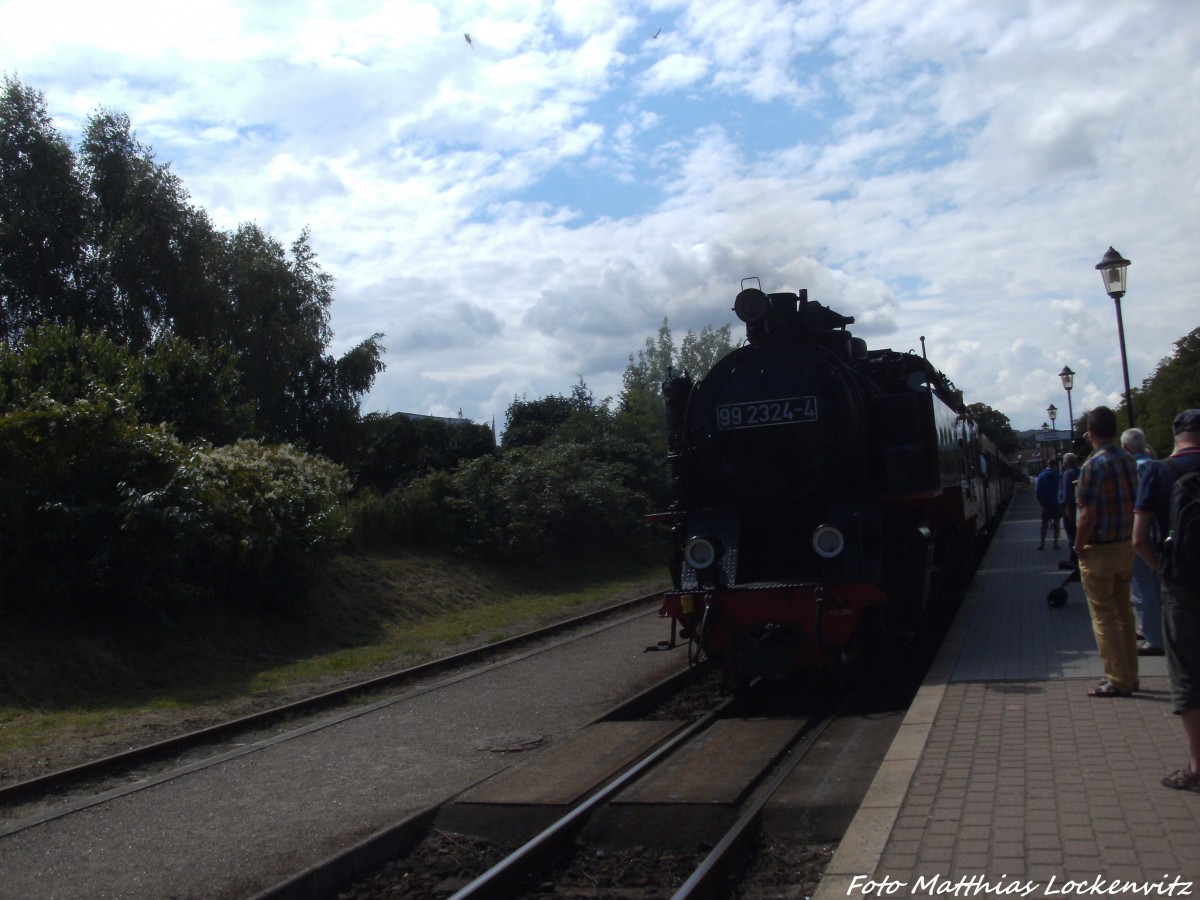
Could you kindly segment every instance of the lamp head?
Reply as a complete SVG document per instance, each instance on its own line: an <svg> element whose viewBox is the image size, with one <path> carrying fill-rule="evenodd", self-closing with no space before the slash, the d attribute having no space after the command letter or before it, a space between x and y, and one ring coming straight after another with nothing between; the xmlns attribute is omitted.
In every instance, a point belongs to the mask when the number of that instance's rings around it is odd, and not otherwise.
<svg viewBox="0 0 1200 900"><path fill-rule="evenodd" d="M1118 300L1126 293L1126 282L1127 268L1132 264L1129 260L1122 257L1111 245L1102 259L1095 267L1101 274L1106 291L1114 300Z"/></svg>

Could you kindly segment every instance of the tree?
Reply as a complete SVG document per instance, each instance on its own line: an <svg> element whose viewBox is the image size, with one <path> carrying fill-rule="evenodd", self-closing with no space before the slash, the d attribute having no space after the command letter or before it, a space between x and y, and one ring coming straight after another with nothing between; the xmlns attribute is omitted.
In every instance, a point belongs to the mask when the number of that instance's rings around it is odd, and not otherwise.
<svg viewBox="0 0 1200 900"><path fill-rule="evenodd" d="M675 347L668 319L665 317L655 336L646 338L644 349L638 352L636 358L631 353L623 378L624 391L641 390L657 394L670 371L680 374L689 373L693 379L699 380L722 358L734 349L729 324L716 328L710 324L705 325L698 335L693 329L687 332L678 350Z"/></svg>
<svg viewBox="0 0 1200 900"><path fill-rule="evenodd" d="M323 353L332 337L329 321L333 279L318 266L306 229L288 251L254 224L241 225L228 243L228 282L232 300L230 342L237 354L245 391L255 402L255 421L260 433L269 441L298 442L342 460L352 455L353 447L345 432L359 421L359 402L383 367L382 333L369 337L338 360Z"/></svg>
<svg viewBox="0 0 1200 900"><path fill-rule="evenodd" d="M6 76L0 96L0 342L18 339L25 329L46 318L58 322L85 317L84 295L80 283L80 268L84 255L85 201L83 185L75 173L72 150L51 124L42 95Z"/></svg>
<svg viewBox="0 0 1200 900"><path fill-rule="evenodd" d="M1009 418L1002 413L983 403L972 403L967 406L967 411L979 427L999 449L1002 453L1009 454L1015 453L1019 448L1019 440L1012 428Z"/></svg>
<svg viewBox="0 0 1200 900"><path fill-rule="evenodd" d="M125 114L102 110L91 117L81 142L79 164L87 183L90 201L89 238L91 249L88 287L97 321L79 323L102 327L135 347L144 347L167 330L189 339L202 338L222 342L228 327L228 297L218 283L224 247L204 212L193 208L179 178L165 165L156 164L152 150L138 141Z"/></svg>
<svg viewBox="0 0 1200 900"><path fill-rule="evenodd" d="M298 443L344 462L361 450L359 403L383 367L382 334L374 334L337 359L325 353L333 337L329 322L334 279L319 266L306 229L287 249L254 224L243 224L231 235L215 229L204 212L191 206L182 182L137 139L127 115L102 108L89 119L76 157L52 126L41 95L6 78L0 112L0 342L19 343L24 333L44 320L104 334L133 351L146 352L172 337L231 356L240 374L240 389L253 411L248 432L234 436Z"/></svg>
<svg viewBox="0 0 1200 900"><path fill-rule="evenodd" d="M673 340L669 326L668 318L664 317L655 337L646 337L644 350L638 351L636 359L631 353L623 377L623 386L626 393L635 390L654 392L659 390L676 355Z"/></svg>
<svg viewBox="0 0 1200 900"><path fill-rule="evenodd" d="M1185 409L1200 408L1200 326L1175 342L1173 354L1161 361L1155 371L1134 393L1133 402L1138 424L1145 432L1149 441L1160 457L1172 453L1174 438L1171 425L1175 416Z"/></svg>
<svg viewBox="0 0 1200 900"><path fill-rule="evenodd" d="M365 448L358 466L358 488L370 488L383 493L433 472L452 470L464 461L494 454L495 448L491 426L476 424L464 419L452 421L430 417L417 417L401 413L391 414L371 413L364 418Z"/></svg>
<svg viewBox="0 0 1200 900"><path fill-rule="evenodd" d="M190 202L180 180L137 140L126 115L102 109L89 120L77 156L52 126L41 95L7 78L0 96L0 603L9 594L8 576L22 577L22 596L165 596L180 586L205 584L220 594L284 583L311 552L339 540L341 517L331 515L348 483L341 467L303 451L315 449L341 460L353 457L361 446L359 402L383 367L381 333L365 339L340 358L328 355L333 279L319 267L306 229L288 250L253 224L223 234Z"/></svg>
<svg viewBox="0 0 1200 900"><path fill-rule="evenodd" d="M98 391L119 401L124 415L156 427L165 427L184 442L208 441L219 444L233 442L252 428L252 408L244 401L234 360L225 348L210 349L204 342L191 342L169 335L139 354L99 332L80 331L71 323L64 325L44 324L25 333L20 348L0 346L0 413L36 409L48 403L67 404L90 398Z"/></svg>
<svg viewBox="0 0 1200 900"><path fill-rule="evenodd" d="M699 333L689 329L677 351L670 330L668 318L664 318L655 336L646 338L644 349L630 356L624 374L620 407L623 413L640 417L648 424L652 423L657 436L648 438L655 446L665 446L666 423L664 402L661 391L669 372L690 374L693 379L702 378L722 358L734 349L730 325L715 328L710 324L703 327Z"/></svg>
<svg viewBox="0 0 1200 900"><path fill-rule="evenodd" d="M638 430L638 420L611 411L607 402L597 403L581 377L570 397L558 396L535 400L515 399L510 406L502 453L468 460L451 472L433 472L398 489L387 500L398 511L377 516L396 524L398 537L453 552L517 564L566 563L572 565L626 558L644 550L652 534L642 526L642 515L658 506L655 496L664 482L661 457L655 456L645 433Z"/></svg>
<svg viewBox="0 0 1200 900"><path fill-rule="evenodd" d="M716 329L710 324L706 324L697 335L692 329L688 331L681 343L675 368L688 373L695 379L703 377L722 358L734 349L731 333L731 327L728 323Z"/></svg>

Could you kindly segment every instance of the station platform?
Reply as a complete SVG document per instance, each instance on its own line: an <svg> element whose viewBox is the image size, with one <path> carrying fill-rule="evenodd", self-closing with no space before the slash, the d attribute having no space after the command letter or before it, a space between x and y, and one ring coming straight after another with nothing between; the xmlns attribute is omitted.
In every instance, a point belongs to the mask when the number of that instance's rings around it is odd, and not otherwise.
<svg viewBox="0 0 1200 900"><path fill-rule="evenodd" d="M1045 597L1067 577L1057 564L1069 556L1065 538L1058 549L1037 550L1041 516L1030 487L1020 487L996 533L946 639L815 895L815 900L863 896L1052 897L1200 896L1200 794L1161 786L1160 777L1187 764L1182 725L1171 709L1165 658L1139 658L1140 690L1130 698L1091 698L1086 691L1103 679L1082 585L1070 582L1066 605L1052 609Z"/></svg>

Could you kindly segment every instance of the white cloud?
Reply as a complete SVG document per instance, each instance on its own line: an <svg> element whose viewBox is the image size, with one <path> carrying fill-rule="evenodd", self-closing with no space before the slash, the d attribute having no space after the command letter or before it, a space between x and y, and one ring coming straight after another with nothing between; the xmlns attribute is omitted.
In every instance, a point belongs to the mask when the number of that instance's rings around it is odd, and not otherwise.
<svg viewBox="0 0 1200 900"><path fill-rule="evenodd" d="M1200 274L1189 225L1198 219L1200 23L1189 4L1152 0L1139 4L787 0L602 2L377 0L350 5L217 2L179 22L140 2L90 6L56 0L0 0L0 53L7 71L45 93L58 126L75 137L98 105L122 111L223 228L253 219L286 244L308 225L321 261L338 280L332 319L341 349L382 330L390 356L367 407L501 419L511 396L567 392L582 373L599 397L617 392L625 361L668 314L675 332L728 321L740 278L758 274L767 290L808 288L811 297L857 317L854 329L874 344L916 349L924 334L931 358L974 400L997 406L1019 427L1039 426L1048 403L1065 406L1057 372L1068 363L1079 375L1074 411L1122 394L1114 310L1092 267L1110 243L1134 260L1124 307L1131 380L1137 385L1198 321L1192 289Z"/></svg>
<svg viewBox="0 0 1200 900"><path fill-rule="evenodd" d="M697 55L674 53L650 67L644 78L644 89L650 93L670 92L697 82L708 72L711 63L705 58Z"/></svg>

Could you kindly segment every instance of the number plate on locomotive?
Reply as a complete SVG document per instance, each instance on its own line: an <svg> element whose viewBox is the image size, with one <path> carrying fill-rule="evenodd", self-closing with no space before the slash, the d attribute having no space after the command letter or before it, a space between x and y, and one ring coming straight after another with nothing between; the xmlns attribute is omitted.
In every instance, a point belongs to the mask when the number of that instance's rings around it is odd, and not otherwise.
<svg viewBox="0 0 1200 900"><path fill-rule="evenodd" d="M773 400L725 404L716 407L718 430L747 428L816 421L818 417L816 396L808 396Z"/></svg>

